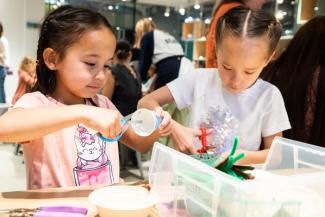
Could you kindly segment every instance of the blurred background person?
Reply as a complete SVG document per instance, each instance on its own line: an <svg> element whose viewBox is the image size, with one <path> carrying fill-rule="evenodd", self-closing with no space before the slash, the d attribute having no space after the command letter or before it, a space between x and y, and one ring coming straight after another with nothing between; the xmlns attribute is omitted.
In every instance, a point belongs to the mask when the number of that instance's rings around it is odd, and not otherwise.
<svg viewBox="0 0 325 217"><path fill-rule="evenodd" d="M0 103L6 103L6 98L4 85L6 76L8 72L9 67L9 43L7 39L4 35L4 31L2 23L0 21Z"/></svg>
<svg viewBox="0 0 325 217"><path fill-rule="evenodd" d="M133 47L131 50L132 55L130 63L131 67L133 67L137 72L138 68L139 56L141 39L146 32L150 32L154 30L156 27L154 23L150 19L144 18L146 19L142 19L137 22L135 28L135 39ZM149 77L152 77L155 72L154 73L154 68L150 69L149 70Z"/></svg>
<svg viewBox="0 0 325 217"><path fill-rule="evenodd" d="M184 52L181 45L173 36L166 32L159 30L151 19L147 18L143 18L138 21L135 29L137 37L141 37L140 44L139 60L138 71L141 76L142 82L147 81L155 73L155 76L152 80L149 86L154 87L149 89L155 90L163 86L194 68L192 62L184 56ZM172 118L179 123L186 126L188 125L188 117L189 113L188 109L179 110L174 102L164 106L163 109L169 112ZM164 144L173 147L173 144L169 137L162 137L159 141Z"/></svg>
<svg viewBox="0 0 325 217"><path fill-rule="evenodd" d="M128 115L134 112L137 108L137 104L139 100L142 96L141 87L141 80L140 76L129 64L132 56L130 43L124 40L118 40L117 43L112 65L110 73L108 75L107 81L102 91L102 94L108 97L113 103L121 113L124 116ZM131 163L133 167L137 165L136 152L133 150L120 143L119 144L119 149L121 157L121 169Z"/></svg>
<svg viewBox="0 0 325 217"><path fill-rule="evenodd" d="M36 61L33 59L29 57L24 57L20 65L18 72L19 79L18 81L18 85L12 100L12 104L16 104L14 103L23 95L28 92L30 92L31 88L32 88L36 81Z"/></svg>
<svg viewBox="0 0 325 217"><path fill-rule="evenodd" d="M216 29L216 25L220 17L222 16L231 9L238 6L245 6L253 10L260 10L267 0L222 0L215 8L212 17L207 34L206 39L206 56L205 54L206 60L206 68L217 68L216 46L215 42L216 38L215 39Z"/></svg>
<svg viewBox="0 0 325 217"><path fill-rule="evenodd" d="M325 16L320 16L312 19L300 28L293 38L284 52L274 61L269 64L263 71L262 78L270 82L279 88L283 96L286 108L292 128L291 130L284 131L284 137L320 146L325 147L325 57Z"/></svg>

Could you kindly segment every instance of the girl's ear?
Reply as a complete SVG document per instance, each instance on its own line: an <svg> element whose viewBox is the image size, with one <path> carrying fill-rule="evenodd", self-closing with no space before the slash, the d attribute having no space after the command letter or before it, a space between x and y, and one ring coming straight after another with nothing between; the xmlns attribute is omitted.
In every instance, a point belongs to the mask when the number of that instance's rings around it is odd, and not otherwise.
<svg viewBox="0 0 325 217"><path fill-rule="evenodd" d="M50 70L56 70L56 66L57 60L56 52L51 48L46 48L43 52L43 58L45 63Z"/></svg>

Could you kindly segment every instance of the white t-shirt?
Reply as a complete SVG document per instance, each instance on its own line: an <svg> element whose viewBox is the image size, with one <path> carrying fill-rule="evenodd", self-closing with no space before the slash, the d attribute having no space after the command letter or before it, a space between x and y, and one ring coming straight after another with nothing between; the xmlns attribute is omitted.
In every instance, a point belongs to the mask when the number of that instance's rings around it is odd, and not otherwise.
<svg viewBox="0 0 325 217"><path fill-rule="evenodd" d="M155 64L160 61L169 57L176 56L180 56L184 55L183 49L180 44L173 36L168 33L162 31L156 30L153 32L154 40L154 46L153 57L152 61L154 65Z"/></svg>
<svg viewBox="0 0 325 217"><path fill-rule="evenodd" d="M253 151L259 150L262 141L262 137L270 136L291 128L282 96L279 90L273 85L263 80L259 79L249 88L237 94L228 93L223 87L217 69L197 69L184 76L180 77L169 83L167 85L172 94L179 109L190 107L191 111L190 120L190 127L194 128L198 128L203 116L210 110L218 108L227 109L237 119L239 124L238 129L240 139L243 141L243 149Z"/></svg>

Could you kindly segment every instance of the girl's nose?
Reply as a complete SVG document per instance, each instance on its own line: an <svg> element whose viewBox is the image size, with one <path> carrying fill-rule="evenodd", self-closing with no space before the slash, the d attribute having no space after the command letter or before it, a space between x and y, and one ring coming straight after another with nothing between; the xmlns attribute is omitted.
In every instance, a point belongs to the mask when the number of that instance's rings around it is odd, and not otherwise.
<svg viewBox="0 0 325 217"><path fill-rule="evenodd" d="M107 69L103 68L100 70L99 70L95 77L97 80L104 80L105 78L105 70Z"/></svg>
<svg viewBox="0 0 325 217"><path fill-rule="evenodd" d="M235 73L234 71L231 76L231 80L234 84L235 83L239 82L241 78L240 73L235 71Z"/></svg>

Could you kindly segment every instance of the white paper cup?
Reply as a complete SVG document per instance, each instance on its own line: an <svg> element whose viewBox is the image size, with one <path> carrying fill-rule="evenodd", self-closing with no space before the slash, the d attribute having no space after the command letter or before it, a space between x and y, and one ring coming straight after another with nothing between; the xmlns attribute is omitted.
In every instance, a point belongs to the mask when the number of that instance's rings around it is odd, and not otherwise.
<svg viewBox="0 0 325 217"><path fill-rule="evenodd" d="M131 120L131 125L133 129L138 135L143 136L148 136L154 131L158 128L161 122L161 119L154 111L146 109L138 109L137 111L133 113Z"/></svg>

